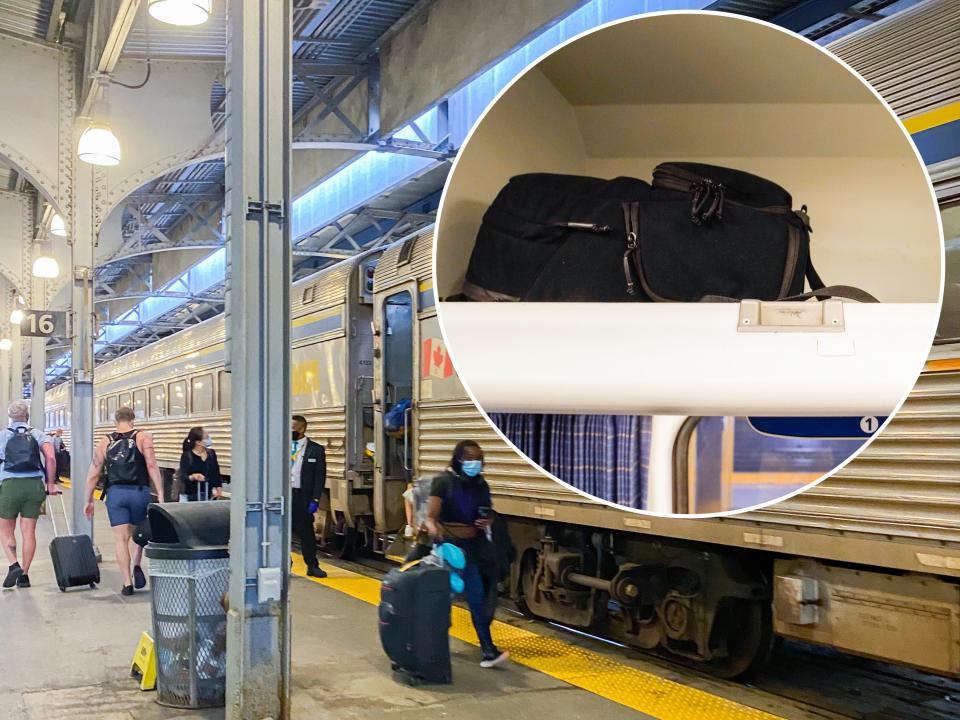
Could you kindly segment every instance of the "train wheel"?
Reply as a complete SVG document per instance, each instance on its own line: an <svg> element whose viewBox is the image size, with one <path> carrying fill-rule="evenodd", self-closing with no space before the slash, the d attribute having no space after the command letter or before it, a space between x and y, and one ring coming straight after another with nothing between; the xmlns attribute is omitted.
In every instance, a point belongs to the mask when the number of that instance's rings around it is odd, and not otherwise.
<svg viewBox="0 0 960 720"><path fill-rule="evenodd" d="M518 592L518 596L516 602L517 609L525 616L529 618L538 618L537 614L532 611L526 601L526 597L534 597L536 590L534 585L537 566L537 552L534 550L527 550L520 561L520 572Z"/></svg>
<svg viewBox="0 0 960 720"><path fill-rule="evenodd" d="M718 610L713 632L712 643L715 647L722 643L726 644L727 652L726 657L704 664L704 669L716 676L727 679L748 677L758 671L768 662L773 651L775 637L772 626L772 613L770 604L760 601L737 601L725 605Z"/></svg>

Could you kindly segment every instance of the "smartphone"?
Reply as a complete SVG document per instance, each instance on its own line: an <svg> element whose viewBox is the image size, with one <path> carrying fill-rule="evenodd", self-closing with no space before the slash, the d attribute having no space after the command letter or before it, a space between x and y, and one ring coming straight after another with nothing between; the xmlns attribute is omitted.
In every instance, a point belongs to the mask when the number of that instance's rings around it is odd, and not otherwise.
<svg viewBox="0 0 960 720"><path fill-rule="evenodd" d="M482 519L486 519L490 517L491 513L491 508L484 506L478 508L478 517Z"/></svg>

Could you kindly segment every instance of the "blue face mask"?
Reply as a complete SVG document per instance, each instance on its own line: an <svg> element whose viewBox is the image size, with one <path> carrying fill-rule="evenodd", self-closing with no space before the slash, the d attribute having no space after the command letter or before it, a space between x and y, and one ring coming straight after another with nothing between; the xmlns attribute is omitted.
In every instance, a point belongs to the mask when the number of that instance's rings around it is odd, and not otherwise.
<svg viewBox="0 0 960 720"><path fill-rule="evenodd" d="M483 462L482 460L464 460L462 463L462 469L464 474L469 477L475 477L481 473Z"/></svg>

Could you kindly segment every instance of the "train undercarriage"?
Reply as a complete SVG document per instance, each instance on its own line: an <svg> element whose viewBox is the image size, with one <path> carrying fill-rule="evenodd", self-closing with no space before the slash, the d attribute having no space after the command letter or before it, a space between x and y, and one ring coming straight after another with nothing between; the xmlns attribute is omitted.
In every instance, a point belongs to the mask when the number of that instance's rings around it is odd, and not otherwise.
<svg viewBox="0 0 960 720"><path fill-rule="evenodd" d="M724 548L706 550L678 542L629 537L611 532L511 520L510 532L518 553L511 576L510 594L522 610L532 616L568 625L647 651L654 651L697 665L719 677L730 678L746 675L764 664L772 651L774 636L772 628L770 565L751 555Z"/></svg>

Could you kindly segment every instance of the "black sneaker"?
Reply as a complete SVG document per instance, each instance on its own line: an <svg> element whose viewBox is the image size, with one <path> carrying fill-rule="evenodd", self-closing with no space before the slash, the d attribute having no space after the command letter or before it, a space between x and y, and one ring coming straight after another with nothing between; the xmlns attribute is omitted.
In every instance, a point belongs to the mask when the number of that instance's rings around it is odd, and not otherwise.
<svg viewBox="0 0 960 720"><path fill-rule="evenodd" d="M131 585L125 585L121 591L121 595L126 596L132 596L134 593L134 587Z"/></svg>
<svg viewBox="0 0 960 720"><path fill-rule="evenodd" d="M17 582L22 573L21 565L17 562L9 566L8 572L2 584L3 589L7 589L12 588Z"/></svg>
<svg viewBox="0 0 960 720"><path fill-rule="evenodd" d="M133 580L134 584L133 587L138 590L143 588L146 586L147 582L146 578L140 566L134 566L133 571Z"/></svg>
<svg viewBox="0 0 960 720"><path fill-rule="evenodd" d="M327 574L324 570L319 567L308 567L307 572L308 577L320 578L326 578Z"/></svg>
<svg viewBox="0 0 960 720"><path fill-rule="evenodd" d="M17 579L16 584L17 588L27 588L31 587L29 578L26 573L21 573Z"/></svg>

